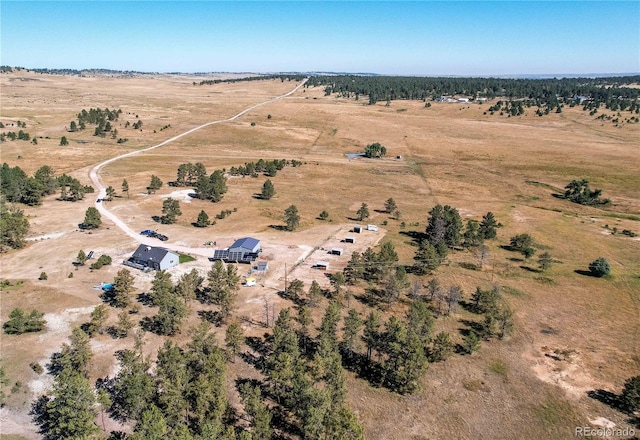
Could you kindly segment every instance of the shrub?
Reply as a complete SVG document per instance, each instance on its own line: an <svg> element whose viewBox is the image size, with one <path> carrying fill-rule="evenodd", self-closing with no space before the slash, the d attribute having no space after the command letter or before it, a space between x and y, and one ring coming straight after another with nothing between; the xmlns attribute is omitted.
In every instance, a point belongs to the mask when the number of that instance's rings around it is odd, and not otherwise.
<svg viewBox="0 0 640 440"><path fill-rule="evenodd" d="M31 362L29 365L32 370L36 373L38 374L42 374L44 371L43 367L37 362Z"/></svg>
<svg viewBox="0 0 640 440"><path fill-rule="evenodd" d="M611 269L609 264L607 260L603 257L599 257L598 259L589 264L589 270L593 276L600 277L610 274Z"/></svg>
<svg viewBox="0 0 640 440"><path fill-rule="evenodd" d="M45 271L41 272L40 276L39 276L38 280L47 280L48 278L48 277Z"/></svg>
<svg viewBox="0 0 640 440"><path fill-rule="evenodd" d="M110 256L106 255L101 255L98 259L97 261L90 265L90 269L94 269L97 270L104 266L104 265L108 265L111 264L112 260Z"/></svg>

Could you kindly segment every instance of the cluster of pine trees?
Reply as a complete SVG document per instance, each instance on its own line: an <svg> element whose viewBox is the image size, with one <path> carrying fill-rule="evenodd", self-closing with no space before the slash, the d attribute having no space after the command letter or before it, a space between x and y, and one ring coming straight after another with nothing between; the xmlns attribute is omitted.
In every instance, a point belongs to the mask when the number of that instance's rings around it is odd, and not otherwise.
<svg viewBox="0 0 640 440"><path fill-rule="evenodd" d="M266 176L273 177L277 175L277 171L281 170L286 166L298 167L302 165L302 162L294 159L289 161L285 159L278 160L276 159L271 161L262 159L260 159L256 162L250 162L246 163L242 166L232 167L229 170L229 174L235 176L245 176L258 177L258 173L264 173Z"/></svg>
<svg viewBox="0 0 640 440"><path fill-rule="evenodd" d="M90 193L94 191L93 186L84 186L77 179L64 174L56 177L54 171L49 165L44 165L37 170L31 178L19 166L11 167L4 162L0 170L0 192L8 202L21 203L32 206L41 204L44 196L52 194L58 189L61 191L60 200L69 201L74 201L81 200L86 193Z"/></svg>

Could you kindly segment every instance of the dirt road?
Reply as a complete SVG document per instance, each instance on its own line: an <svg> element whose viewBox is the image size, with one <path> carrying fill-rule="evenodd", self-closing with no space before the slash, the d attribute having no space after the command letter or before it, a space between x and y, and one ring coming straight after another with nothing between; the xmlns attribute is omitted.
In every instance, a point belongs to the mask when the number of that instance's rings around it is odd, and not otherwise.
<svg viewBox="0 0 640 440"><path fill-rule="evenodd" d="M126 234L138 242L142 244L153 246L158 244L155 239L141 235L137 232L133 230L120 218L115 214L107 209L106 205L100 202L106 195L106 187L102 184L99 173L102 168L118 160L137 155L163 146L203 128L213 125L233 121L254 109L277 101L291 95L304 85L307 80L305 79L293 89L287 93L266 101L251 106L231 117L225 119L209 122L196 127L168 139L156 145L132 152L120 155L102 162L94 166L89 172L89 176L97 190L98 195L95 205L101 215L109 219L120 229ZM167 242L162 246L174 251L199 255L204 256L211 256L211 248L191 248Z"/></svg>

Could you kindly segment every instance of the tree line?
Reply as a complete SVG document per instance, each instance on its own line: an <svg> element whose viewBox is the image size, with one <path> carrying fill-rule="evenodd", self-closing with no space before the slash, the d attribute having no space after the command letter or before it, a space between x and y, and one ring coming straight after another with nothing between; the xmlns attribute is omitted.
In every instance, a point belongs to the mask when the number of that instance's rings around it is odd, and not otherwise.
<svg viewBox="0 0 640 440"><path fill-rule="evenodd" d="M444 95L462 95L475 99L481 97L489 99L504 97L510 100L524 100L557 109L557 102L569 103L579 97L586 97L592 105L604 105L608 108L618 109L622 106L630 111L640 113L640 104L636 101L640 95L640 90L627 86L639 82L640 76L603 77L596 78L528 79L484 78L418 77L337 75L333 76L311 76L304 87L323 86L327 95L335 94L342 97L360 99L360 97L368 97L370 105L382 100L419 100L436 99Z"/></svg>

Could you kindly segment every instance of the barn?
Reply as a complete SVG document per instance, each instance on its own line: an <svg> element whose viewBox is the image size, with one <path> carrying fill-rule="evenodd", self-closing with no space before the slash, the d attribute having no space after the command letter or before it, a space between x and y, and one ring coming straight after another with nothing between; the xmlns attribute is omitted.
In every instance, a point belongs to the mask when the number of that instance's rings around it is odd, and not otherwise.
<svg viewBox="0 0 640 440"><path fill-rule="evenodd" d="M337 255L341 256L342 255L344 251L343 248L342 248L335 247L331 249L330 253L333 255Z"/></svg>
<svg viewBox="0 0 640 440"><path fill-rule="evenodd" d="M355 243L356 240L355 237L351 236L348 236L344 238L344 242L347 243Z"/></svg>
<svg viewBox="0 0 640 440"><path fill-rule="evenodd" d="M317 261L315 267L315 268L326 271L329 270L329 263L325 261Z"/></svg>
<svg viewBox="0 0 640 440"><path fill-rule="evenodd" d="M140 269L149 268L156 270L165 270L178 265L180 256L164 248L140 245L129 259L124 263L130 266L135 267Z"/></svg>
<svg viewBox="0 0 640 440"><path fill-rule="evenodd" d="M358 233L362 233L363 229L363 226L359 225L357 225L353 227L353 232Z"/></svg>

